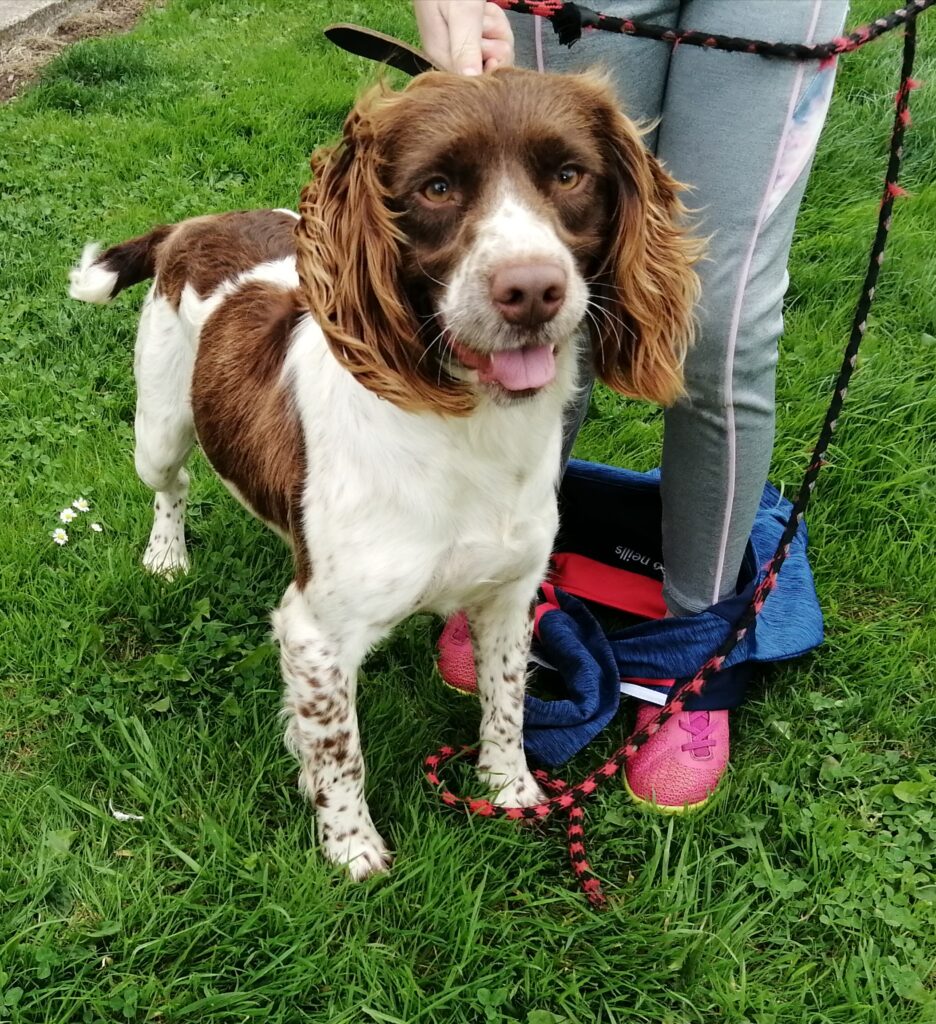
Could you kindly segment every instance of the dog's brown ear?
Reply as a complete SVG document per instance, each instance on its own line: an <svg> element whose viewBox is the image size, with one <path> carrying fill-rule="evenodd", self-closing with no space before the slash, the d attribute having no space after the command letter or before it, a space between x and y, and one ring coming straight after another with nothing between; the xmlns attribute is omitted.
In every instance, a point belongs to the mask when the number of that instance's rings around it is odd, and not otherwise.
<svg viewBox="0 0 936 1024"><path fill-rule="evenodd" d="M595 337L597 373L609 386L626 395L669 406L684 393L682 366L694 333L694 309L699 293L699 280L693 268L705 246L690 234L685 207L680 198L681 187L645 147L636 126L621 113L605 85L593 81L598 107L602 110L610 161L617 184L607 257L596 284L593 300L597 303Z"/></svg>
<svg viewBox="0 0 936 1024"><path fill-rule="evenodd" d="M318 150L312 157L313 180L303 191L300 203L300 222L297 227L299 277L311 311L322 329L336 359L368 389L404 409L464 414L471 411L473 400L464 387L440 374L425 356L418 321L401 280L402 248L406 242L388 202L390 198L382 177L386 160L380 135L381 119L401 97L378 87L360 101L345 122L342 139L335 145Z"/></svg>

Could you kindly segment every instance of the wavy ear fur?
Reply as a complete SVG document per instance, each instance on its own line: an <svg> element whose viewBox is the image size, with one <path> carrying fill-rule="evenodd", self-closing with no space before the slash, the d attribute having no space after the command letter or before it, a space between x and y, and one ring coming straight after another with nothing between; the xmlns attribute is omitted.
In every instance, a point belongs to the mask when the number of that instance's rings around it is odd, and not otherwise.
<svg viewBox="0 0 936 1024"><path fill-rule="evenodd" d="M301 220L297 227L299 277L307 300L336 358L366 388L404 409L433 411L459 415L470 413L474 401L464 387L438 374L436 365L428 366L417 319L401 281L403 235L388 204L390 198L382 177L386 158L381 147L380 126L382 115L391 109L399 97L379 85L360 101L345 121L342 138L336 145L318 150L311 159L313 181L303 190L299 209Z"/></svg>
<svg viewBox="0 0 936 1024"><path fill-rule="evenodd" d="M644 147L637 127L620 112L603 87L607 135L618 180L618 191L613 217L610 248L605 266L596 282L595 299L600 308L595 336L597 372L607 385L626 395L669 406L684 393L682 367L694 334L694 309L699 293L699 281L693 267L702 254L705 243L691 236L686 221L687 210L678 196L682 187Z"/></svg>

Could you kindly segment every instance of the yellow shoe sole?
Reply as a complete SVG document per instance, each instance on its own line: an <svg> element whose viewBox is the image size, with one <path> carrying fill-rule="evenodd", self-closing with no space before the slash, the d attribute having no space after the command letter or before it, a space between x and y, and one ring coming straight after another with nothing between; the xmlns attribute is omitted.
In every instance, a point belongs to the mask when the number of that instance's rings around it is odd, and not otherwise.
<svg viewBox="0 0 936 1024"><path fill-rule="evenodd" d="M448 690L468 699L479 699L479 695L477 690L473 691L468 691L453 685L446 681L439 670L437 665L433 666L433 674L438 681Z"/></svg>
<svg viewBox="0 0 936 1024"><path fill-rule="evenodd" d="M633 791L629 784L625 773L622 773L625 788L630 797L635 803L648 810L665 815L679 815L691 813L701 809L711 800L711 794L699 802L677 806L659 804L639 796Z"/></svg>

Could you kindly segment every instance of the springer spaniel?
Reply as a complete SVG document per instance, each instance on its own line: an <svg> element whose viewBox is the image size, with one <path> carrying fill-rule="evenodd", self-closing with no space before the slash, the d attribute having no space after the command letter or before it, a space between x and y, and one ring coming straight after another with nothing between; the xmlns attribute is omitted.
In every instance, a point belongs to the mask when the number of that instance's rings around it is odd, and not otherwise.
<svg viewBox="0 0 936 1024"><path fill-rule="evenodd" d="M427 72L396 94L379 87L360 101L346 120L340 142L313 155L314 180L301 195L300 214L271 210L197 217L109 248L88 247L71 275L71 297L104 304L130 285L154 277L142 310L136 352L136 472L155 492L155 519L142 562L150 571L170 576L189 567L183 524L189 478L183 466L196 439L232 494L292 546L296 574L272 618L285 685L286 740L300 762L300 784L315 807L324 855L359 879L388 868L390 857L364 799L364 769L355 708L357 670L369 648L409 614L427 609L444 616L466 608L473 632L482 710L479 773L502 805L531 805L542 799L524 758L521 727L532 606L557 527L556 493L564 408L576 390L578 329L588 317L596 373L620 393L667 404L681 393L681 365L691 337L698 243L686 232L678 185L646 150L603 79L503 69L474 79Z"/></svg>

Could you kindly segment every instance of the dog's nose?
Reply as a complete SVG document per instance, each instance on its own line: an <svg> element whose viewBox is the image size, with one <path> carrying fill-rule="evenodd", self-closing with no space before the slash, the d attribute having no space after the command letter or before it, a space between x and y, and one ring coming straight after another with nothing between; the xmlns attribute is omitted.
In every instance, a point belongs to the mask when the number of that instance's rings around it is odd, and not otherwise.
<svg viewBox="0 0 936 1024"><path fill-rule="evenodd" d="M561 308L566 295L567 277L565 270L556 264L544 263L540 264L514 264L497 269L491 278L490 291L492 301L507 323L532 327L543 324L554 318Z"/></svg>

